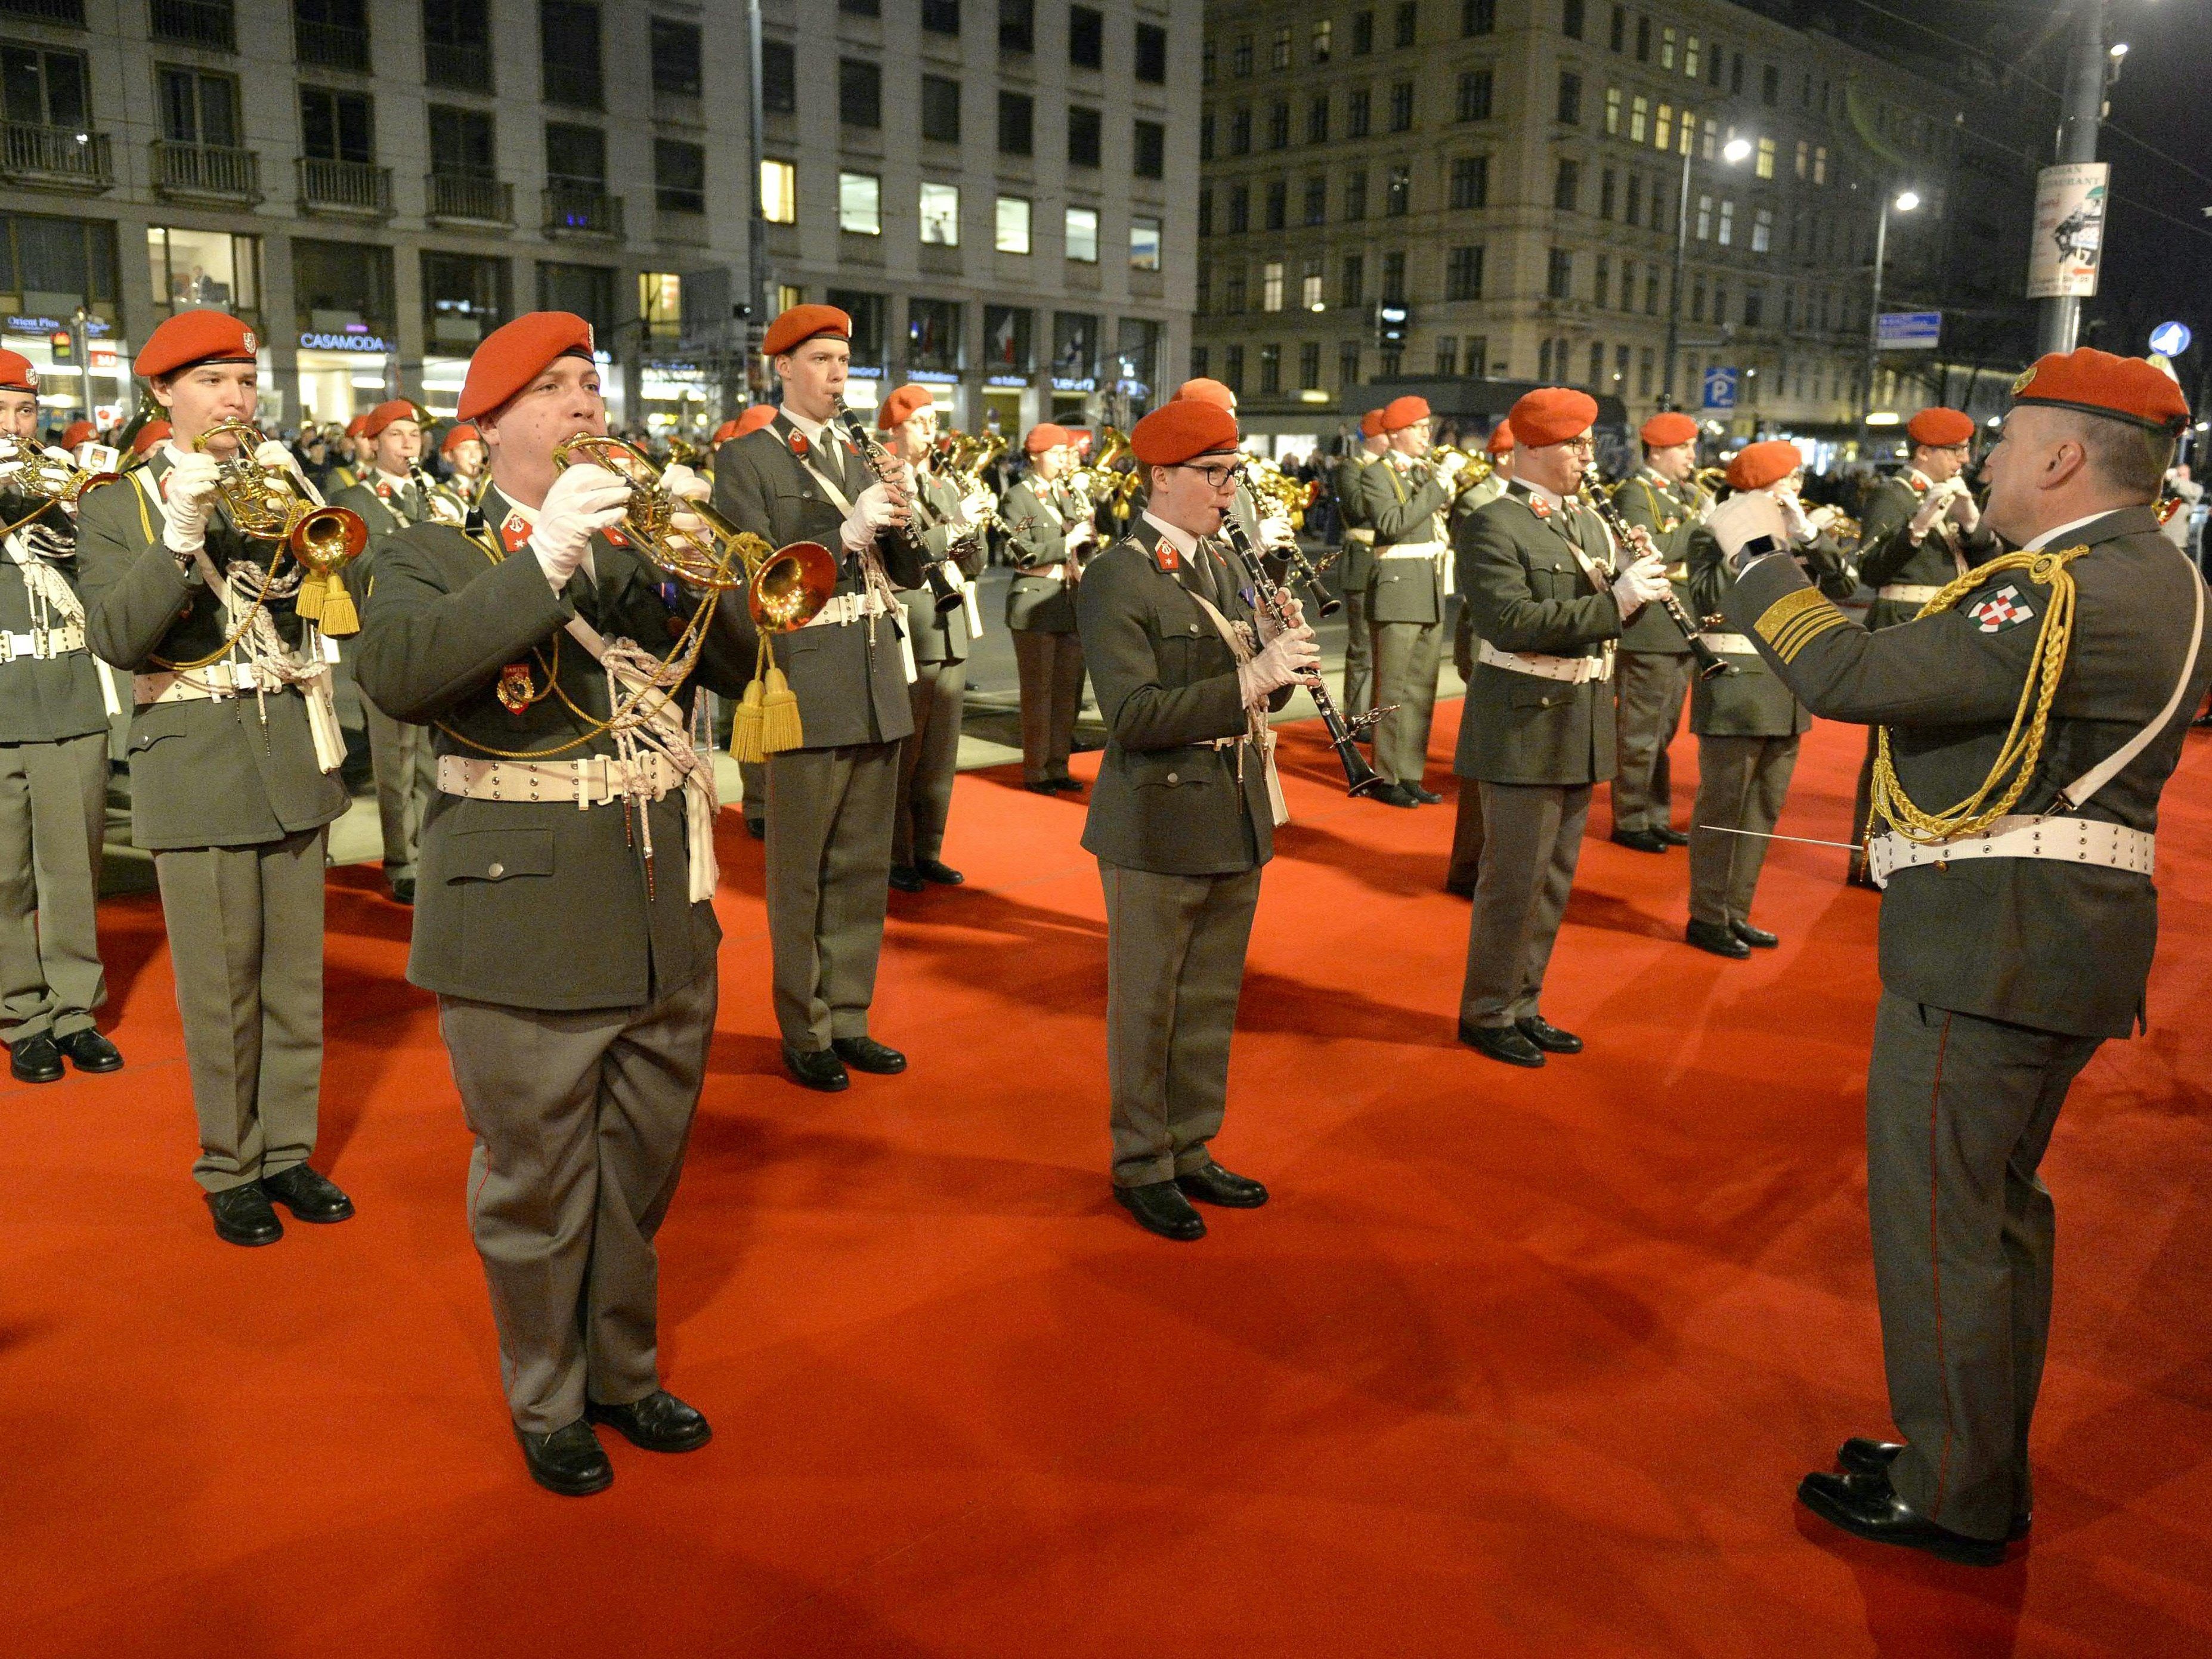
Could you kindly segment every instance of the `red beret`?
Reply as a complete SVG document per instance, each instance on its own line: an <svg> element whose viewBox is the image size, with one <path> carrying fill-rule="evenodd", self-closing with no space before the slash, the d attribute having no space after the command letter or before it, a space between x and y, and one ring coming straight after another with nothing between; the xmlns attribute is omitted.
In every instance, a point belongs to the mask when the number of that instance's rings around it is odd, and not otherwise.
<svg viewBox="0 0 2212 1659"><path fill-rule="evenodd" d="M791 307L779 315L769 327L762 344L764 354L772 357L789 353L812 338L827 337L849 342L852 325L849 314L836 307L818 304L806 304Z"/></svg>
<svg viewBox="0 0 2212 1659"><path fill-rule="evenodd" d="M481 441L481 435L473 423L464 422L455 424L445 435L441 442L440 453L449 456L463 443L470 441Z"/></svg>
<svg viewBox="0 0 2212 1659"><path fill-rule="evenodd" d="M560 356L574 354L590 359L594 349L591 325L582 317L566 312L546 311L526 313L497 328L481 343L471 358L457 411L463 421L498 410Z"/></svg>
<svg viewBox="0 0 2212 1659"><path fill-rule="evenodd" d="M1516 440L1510 420L1501 419L1489 435L1485 447L1492 456L1500 456L1512 452L1516 447Z"/></svg>
<svg viewBox="0 0 2212 1659"><path fill-rule="evenodd" d="M0 350L0 389L35 392L38 388L38 373L27 358L14 351Z"/></svg>
<svg viewBox="0 0 2212 1659"><path fill-rule="evenodd" d="M1385 434L1382 422L1383 412L1382 409L1376 408L1365 412L1360 419L1359 429L1363 437L1370 438Z"/></svg>
<svg viewBox="0 0 2212 1659"><path fill-rule="evenodd" d="M1031 428L1024 441L1024 449L1032 456L1054 447L1071 445L1074 442L1073 434L1066 428L1056 424L1042 423Z"/></svg>
<svg viewBox="0 0 2212 1659"><path fill-rule="evenodd" d="M134 454L144 454L172 436L173 428L168 420L156 419L147 422L136 434L131 446Z"/></svg>
<svg viewBox="0 0 2212 1659"><path fill-rule="evenodd" d="M887 431L902 422L920 408L934 404L933 395L928 386L918 384L908 384L896 388L884 401L878 412L877 422L879 429Z"/></svg>
<svg viewBox="0 0 2212 1659"><path fill-rule="evenodd" d="M1906 424L1906 434L1914 444L1932 447L1948 447L1969 444L1975 435L1976 427L1972 417L1958 410L1939 406L1919 410Z"/></svg>
<svg viewBox="0 0 2212 1659"><path fill-rule="evenodd" d="M91 421L81 419L70 424L64 432L60 446L63 449L72 450L96 436L96 428Z"/></svg>
<svg viewBox="0 0 2212 1659"><path fill-rule="evenodd" d="M397 420L416 421L418 414L416 406L407 399L389 400L374 407L362 418L361 435L373 441L388 426Z"/></svg>
<svg viewBox="0 0 2212 1659"><path fill-rule="evenodd" d="M1698 424L1693 419L1677 411L1664 411L1651 417L1639 430L1641 444L1652 448L1665 448L1694 441L1698 435Z"/></svg>
<svg viewBox="0 0 2212 1659"><path fill-rule="evenodd" d="M204 362L253 362L259 343L256 334L239 319L226 313L211 310L192 310L174 314L157 325L134 361L134 374L151 380Z"/></svg>
<svg viewBox="0 0 2212 1659"><path fill-rule="evenodd" d="M740 438L761 429L772 422L777 414L777 406L772 403L762 402L749 405L735 421L724 423L728 439ZM723 434L718 434L718 441L722 441Z"/></svg>
<svg viewBox="0 0 2212 1659"><path fill-rule="evenodd" d="M1200 377L1188 380L1177 388L1175 397L1178 399L1194 399L1206 402L1234 414L1237 400L1236 396L1225 384L1210 378Z"/></svg>
<svg viewBox="0 0 2212 1659"><path fill-rule="evenodd" d="M2015 404L2040 404L2068 408L2125 421L2154 431L2178 434L2187 427L2190 410L2175 380L2146 360L2118 356L2086 347L2067 354L2046 354L2012 384Z"/></svg>
<svg viewBox="0 0 2212 1659"><path fill-rule="evenodd" d="M361 436L368 416L364 414L354 417L345 427L345 435L349 438L356 438Z"/></svg>
<svg viewBox="0 0 2212 1659"><path fill-rule="evenodd" d="M1131 447L1139 461L1146 465L1174 465L1207 453L1236 452L1239 433L1235 416L1219 404L1203 398L1178 398L1141 418L1131 434Z"/></svg>
<svg viewBox="0 0 2212 1659"><path fill-rule="evenodd" d="M1415 396L1407 396L1394 399L1383 408L1380 424L1385 433L1393 433L1405 429L1431 416L1431 408L1424 398Z"/></svg>
<svg viewBox="0 0 2212 1659"><path fill-rule="evenodd" d="M1518 441L1531 447L1547 447L1572 440L1591 428L1599 410L1595 399L1578 390L1557 386L1540 388L1522 396L1508 415Z"/></svg>
<svg viewBox="0 0 2212 1659"><path fill-rule="evenodd" d="M1803 456L1795 445L1786 441L1777 440L1752 443L1736 453L1727 465L1726 481L1733 489L1747 491L1764 489L1791 476L1804 465Z"/></svg>

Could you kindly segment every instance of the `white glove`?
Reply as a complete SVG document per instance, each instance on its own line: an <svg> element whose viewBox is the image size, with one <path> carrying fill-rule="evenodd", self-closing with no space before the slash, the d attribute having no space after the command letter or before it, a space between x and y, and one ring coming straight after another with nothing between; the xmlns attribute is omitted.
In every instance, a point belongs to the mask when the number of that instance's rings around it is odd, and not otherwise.
<svg viewBox="0 0 2212 1659"><path fill-rule="evenodd" d="M1288 609L1288 621L1280 618L1272 609L1262 609L1258 613L1258 623L1263 641L1271 641L1283 632L1304 630L1311 633L1304 616L1302 603L1286 589L1284 592L1284 602Z"/></svg>
<svg viewBox="0 0 2212 1659"><path fill-rule="evenodd" d="M190 554L204 546L206 528L219 499L217 461L205 453L187 453L177 459L165 477L164 543L173 552Z"/></svg>
<svg viewBox="0 0 2212 1659"><path fill-rule="evenodd" d="M606 468L586 464L568 467L559 474L546 495L529 544L554 592L559 592L580 566L593 532L617 526L623 518L630 492L629 483Z"/></svg>
<svg viewBox="0 0 2212 1659"><path fill-rule="evenodd" d="M289 476L297 476L300 471L297 460L288 446L274 439L268 439L252 452L252 459L256 465L264 469L279 469Z"/></svg>
<svg viewBox="0 0 2212 1659"><path fill-rule="evenodd" d="M1258 526L1261 549L1268 550L1296 545L1296 533L1286 516L1273 515L1261 520Z"/></svg>
<svg viewBox="0 0 2212 1659"><path fill-rule="evenodd" d="M1066 552L1073 555L1093 545L1098 540L1098 532L1095 522L1087 520L1080 521L1068 530L1065 540Z"/></svg>
<svg viewBox="0 0 2212 1659"><path fill-rule="evenodd" d="M1950 505L1949 514L1965 533L1972 534L1978 527L1982 514L1969 489L1961 481L1960 489Z"/></svg>
<svg viewBox="0 0 2212 1659"><path fill-rule="evenodd" d="M863 490L853 504L843 522L842 538L847 549L858 553L871 545L881 530L906 521L909 512L904 502L895 498L888 486L879 481Z"/></svg>
<svg viewBox="0 0 2212 1659"><path fill-rule="evenodd" d="M1963 486L1955 478L1930 490L1910 520L1908 528L1912 539L1917 542L1923 538L1949 511L1954 491L1963 490Z"/></svg>
<svg viewBox="0 0 2212 1659"><path fill-rule="evenodd" d="M660 473L661 487L669 494L683 500L706 500L711 495L712 486L708 480L684 464L673 462Z"/></svg>
<svg viewBox="0 0 2212 1659"><path fill-rule="evenodd" d="M1460 453L1455 452L1437 457L1434 463L1440 473L1447 478L1454 477L1467 464L1468 458Z"/></svg>
<svg viewBox="0 0 2212 1659"><path fill-rule="evenodd" d="M1790 532L1782 508L1774 497L1763 490L1737 493L1715 507L1705 524L1733 570L1737 558L1748 546L1764 538L1771 542L1775 551L1786 546Z"/></svg>
<svg viewBox="0 0 2212 1659"><path fill-rule="evenodd" d="M1312 630L1302 628L1280 633L1251 659L1237 665L1241 699L1247 707L1255 707L1264 702L1274 691L1292 684L1317 668L1320 653Z"/></svg>
<svg viewBox="0 0 2212 1659"><path fill-rule="evenodd" d="M1807 514L1801 501L1795 495L1786 490L1777 489L1771 492L1781 508L1793 542L1807 544L1817 538L1819 532L1813 520Z"/></svg>
<svg viewBox="0 0 2212 1659"><path fill-rule="evenodd" d="M1642 608L1659 599L1669 588L1662 557L1656 553L1641 554L1620 574L1611 588L1624 622Z"/></svg>
<svg viewBox="0 0 2212 1659"><path fill-rule="evenodd" d="M1832 505L1820 505L1811 509L1808 517L1816 536L1828 529L1838 515L1838 509Z"/></svg>
<svg viewBox="0 0 2212 1659"><path fill-rule="evenodd" d="M995 499L987 491L978 490L962 499L960 510L963 519L972 526L984 523L996 505Z"/></svg>

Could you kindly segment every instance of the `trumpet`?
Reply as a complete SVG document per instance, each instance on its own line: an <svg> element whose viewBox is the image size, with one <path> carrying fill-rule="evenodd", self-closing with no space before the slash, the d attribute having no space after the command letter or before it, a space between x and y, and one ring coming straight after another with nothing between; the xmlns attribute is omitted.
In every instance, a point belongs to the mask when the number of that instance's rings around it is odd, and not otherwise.
<svg viewBox="0 0 2212 1659"><path fill-rule="evenodd" d="M89 470L59 454L0 436L0 484L9 485L21 493L48 505L57 502L74 507L90 490L118 480L118 472Z"/></svg>
<svg viewBox="0 0 2212 1659"><path fill-rule="evenodd" d="M837 583L837 564L827 549L807 541L773 550L764 538L739 528L707 502L677 497L661 486L659 470L634 446L611 436L580 432L555 446L553 459L559 468L581 464L598 465L623 478L631 490L622 525L625 533L643 556L676 580L712 595L744 587L750 615L763 630L781 633L802 628L825 606ZM705 537L676 527L678 514L696 515L705 525Z"/></svg>
<svg viewBox="0 0 2212 1659"><path fill-rule="evenodd" d="M349 509L325 503L309 483L289 466L265 466L254 458L265 438L252 422L234 419L218 422L193 440L193 451L205 454L212 440L228 437L234 447L231 455L217 457L217 489L223 507L235 530L250 539L270 542L295 558L306 573L295 604L301 618L321 624L324 633L339 637L358 631L357 612L343 586L341 573L363 550L368 537L365 520Z"/></svg>
<svg viewBox="0 0 2212 1659"><path fill-rule="evenodd" d="M1717 495L1726 482L1726 468L1713 466L1698 470L1693 476L1695 483L1709 495Z"/></svg>
<svg viewBox="0 0 2212 1659"><path fill-rule="evenodd" d="M1454 496L1454 504L1490 477L1494 469L1493 463L1486 453L1471 452L1451 446L1431 446L1427 457L1432 463L1450 456L1459 456L1464 464L1459 474Z"/></svg>

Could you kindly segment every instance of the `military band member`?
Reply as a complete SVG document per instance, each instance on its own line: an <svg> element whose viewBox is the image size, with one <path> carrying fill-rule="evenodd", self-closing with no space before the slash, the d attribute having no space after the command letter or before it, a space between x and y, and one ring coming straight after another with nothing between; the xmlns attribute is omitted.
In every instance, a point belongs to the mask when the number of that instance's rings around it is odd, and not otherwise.
<svg viewBox="0 0 2212 1659"><path fill-rule="evenodd" d="M915 730L902 750L890 881L893 888L917 892L928 884L959 884L965 878L940 858L957 770L969 647L972 584L982 569L982 532L989 501L969 499L931 465L937 436L937 412L933 393L923 385L901 386L884 400L876 417L896 457L909 468L924 544L932 562L951 561L945 580L963 590L963 603L946 612L938 610L937 595L927 582L901 594L918 676L909 689Z"/></svg>
<svg viewBox="0 0 2212 1659"><path fill-rule="evenodd" d="M1455 454L1431 466L1424 460L1431 447L1431 416L1426 400L1409 395L1385 405L1381 423L1390 446L1383 459L1364 470L1358 486L1362 516L1375 528L1374 562L1368 614L1374 645L1375 706L1391 708L1374 729L1374 769L1388 782L1366 798L1402 808L1441 802L1442 795L1425 789L1423 781L1441 657L1446 601L1453 588L1444 519L1455 494L1461 459Z"/></svg>
<svg viewBox="0 0 2212 1659"><path fill-rule="evenodd" d="M849 368L850 317L829 306L805 305L787 309L769 326L763 345L783 388L781 409L768 424L718 453L714 497L726 516L778 547L805 540L827 546L840 561L836 595L808 627L774 636L775 656L799 700L805 745L767 759L766 897L773 956L774 1000L787 1070L802 1085L830 1091L848 1087L848 1066L882 1075L904 1071L906 1057L868 1035L868 1021L884 924L901 747L913 724L898 589L921 584L922 565L902 533L910 513L902 496L876 477L842 428L831 423Z"/></svg>
<svg viewBox="0 0 2212 1659"><path fill-rule="evenodd" d="M1261 552L1269 552L1296 542L1296 532L1287 519L1262 510L1248 482L1241 476L1237 482L1235 500L1231 514L1251 546ZM1234 417L1239 412L1237 394L1224 382L1207 377L1197 377L1182 382L1176 390L1175 399L1195 399L1212 403Z"/></svg>
<svg viewBox="0 0 2212 1659"><path fill-rule="evenodd" d="M1687 641L1660 605L1649 606L1625 632L1616 655L1618 764L1611 794L1613 842L1645 853L1663 854L1668 847L1687 845L1689 837L1672 827L1669 747L1679 726L1691 668ZM1698 426L1688 416L1668 410L1651 417L1639 430L1644 465L1616 490L1613 500L1626 522L1644 529L1666 562L1669 578L1686 608L1690 605L1686 563L1692 531L1711 503L1695 482Z"/></svg>
<svg viewBox="0 0 2212 1659"><path fill-rule="evenodd" d="M764 762L745 760L739 763L741 808L747 831L756 840L764 840L767 794L767 777ZM713 440L713 453L718 457L723 445L769 425L777 414L775 404L763 402L749 405L739 416L720 424ZM714 465L709 464L708 477L714 476Z"/></svg>
<svg viewBox="0 0 2212 1659"><path fill-rule="evenodd" d="M1626 624L1664 590L1664 561L1640 543L1616 564L1611 538L1596 514L1574 500L1592 459L1596 402L1581 392L1553 386L1526 393L1509 415L1518 445L1508 492L1463 523L1457 548L1461 586L1473 613L1477 658L1465 702L1455 769L1464 787L1479 787L1484 829L1459 1026L1460 1039L1492 1059L1534 1068L1549 1054L1579 1053L1582 1039L1554 1026L1540 1012L1544 976L1571 888L1594 785L1612 776L1617 755L1610 681L1613 648Z"/></svg>
<svg viewBox="0 0 2212 1659"><path fill-rule="evenodd" d="M1005 620L1013 636L1020 690L1024 786L1034 793L1081 790L1067 770L1085 672L1073 597L1085 557L1098 544L1091 501L1066 482L1076 467L1073 434L1054 423L1033 427L1024 441L1030 470L1006 493L1000 514L1009 532L1008 552L1018 571L1008 590Z"/></svg>
<svg viewBox="0 0 2212 1659"><path fill-rule="evenodd" d="M344 428L343 442L325 488L326 495L333 496L370 476L374 470L368 446L362 433L368 416L366 413L354 416Z"/></svg>
<svg viewBox="0 0 2212 1659"><path fill-rule="evenodd" d="M381 835L384 873L392 898L406 906L415 902L423 820L436 793L436 758L427 727L393 720L366 697L362 708L372 757ZM354 579L364 592L374 586L376 556L382 542L395 532L431 518L431 505L412 473L421 459L422 435L413 404L395 399L379 405L362 418L360 437L369 456L369 470L362 481L337 494L332 502L360 514L370 532L369 547L355 566ZM340 653L350 672L357 657L359 641L343 641Z"/></svg>
<svg viewBox="0 0 2212 1659"><path fill-rule="evenodd" d="M61 434L58 447L72 453L80 447L98 438L99 433L94 422L81 418L69 423Z"/></svg>
<svg viewBox="0 0 2212 1659"><path fill-rule="evenodd" d="M1969 462L1976 429L1971 416L1949 408L1932 407L1917 412L1905 426L1912 456L1907 471L1881 481L1869 498L1863 511L1857 561L1862 581L1877 591L1866 618L1869 628L1880 629L1911 620L1946 583L1999 551L1969 489ZM1856 842L1867 834L1874 756L1872 732L1856 791L1852 836ZM1856 884L1869 885L1863 854L1852 860L1850 878Z"/></svg>
<svg viewBox="0 0 2212 1659"><path fill-rule="evenodd" d="M1348 720L1368 713L1373 707L1372 639L1367 618L1368 591L1372 580L1374 529L1364 518L1359 481L1364 472L1389 450L1389 440L1381 425L1382 411L1379 407L1361 416L1359 445L1337 459L1333 474L1333 489L1341 534L1338 573L1346 632L1341 711Z"/></svg>
<svg viewBox="0 0 2212 1659"><path fill-rule="evenodd" d="M1927 617L1868 632L1811 589L1792 560L1768 555L1785 537L1772 502L1723 502L1708 522L1735 577L1727 616L1816 714L1883 726L1888 758L1876 781L1882 824L1869 851L1887 891L1880 918L1882 988L1867 1087L1869 1212L1889 1394L1901 1441L1846 1440L1837 1474L1808 1474L1799 1495L1816 1513L1857 1535L1989 1565L2031 1527L2030 1427L2044 1364L2052 1292L2053 1203L2037 1171L2069 1086L2106 1038L2125 1037L2143 1021L2157 920L2154 840L2160 793L2181 752L2188 713L2212 678L2203 580L2160 534L2152 502L2189 413L2178 386L2149 363L2087 349L2045 356L2014 385L2014 403L1987 464L1990 528L2021 550L1988 562ZM2071 623L2063 659L2045 648Z"/></svg>
<svg viewBox="0 0 2212 1659"><path fill-rule="evenodd" d="M193 1173L204 1189L218 1237L238 1245L269 1244L283 1236L271 1197L304 1222L339 1222L354 1213L346 1194L307 1164L316 1141L322 1049L325 829L348 800L336 774L343 754L330 696L328 644L296 614L299 566L237 533L219 506L216 453L236 458L228 435L195 454L192 442L227 419L252 420L256 400L255 335L235 317L200 309L174 316L156 327L133 365L173 422L172 440L125 482L85 496L79 515L78 559L89 641L101 659L135 674L130 744L135 843L152 851L169 942L201 1146ZM258 459L287 465L289 452L270 442Z"/></svg>
<svg viewBox="0 0 2212 1659"><path fill-rule="evenodd" d="M1810 714L1784 684L1767 670L1754 645L1740 632L1707 631L1705 640L1735 672L1695 683L1690 691L1692 729L1698 743L1698 784L1689 837L1690 890L1686 943L1713 954L1737 960L1779 943L1777 934L1751 924L1750 911L1770 838L1779 818ZM1731 459L1725 478L1732 491L1763 491L1775 501L1788 527L1790 550L1822 592L1838 601L1850 598L1857 582L1835 542L1810 520L1798 498L1802 459L1794 443L1773 441L1748 445ZM1688 543L1690 614L1717 615L1728 585L1717 546L1699 524L1692 526Z"/></svg>
<svg viewBox="0 0 2212 1659"><path fill-rule="evenodd" d="M488 453L475 423L462 421L451 427L440 442L440 454L452 473L452 486L463 501L473 507L477 501L488 480Z"/></svg>
<svg viewBox="0 0 2212 1659"><path fill-rule="evenodd" d="M0 543L0 1016L15 1079L37 1085L62 1079L64 1056L82 1073L119 1069L123 1057L95 1026L94 1011L106 1000L95 919L108 778L108 722L117 702L111 679L87 650L84 610L76 591L76 530L70 506L59 501L44 507L0 469L0 507L13 528ZM35 451L39 416L37 371L22 355L0 350L0 436L17 451Z"/></svg>
<svg viewBox="0 0 2212 1659"><path fill-rule="evenodd" d="M1453 838L1444 890L1458 896L1472 898L1475 890L1484 837L1480 788L1462 779L1456 794ZM1487 477L1463 492L1455 507L1452 525L1455 548L1460 538L1463 521L1485 505L1504 495L1513 475L1516 442L1510 420L1500 418L1485 442L1492 469ZM1474 614L1462 586L1454 623L1453 663L1464 687L1473 680L1474 659Z"/></svg>
<svg viewBox="0 0 2212 1659"><path fill-rule="evenodd" d="M553 447L576 433L604 434L606 416L587 323L566 313L533 313L495 329L471 358L459 411L478 423L491 459L483 528L424 521L399 529L383 543L359 661L370 701L434 732L439 791L426 828L409 980L438 995L440 1024L475 1146L469 1175L470 1217L497 1326L503 1388L528 1471L550 1491L576 1496L603 1489L613 1474L591 1425L608 1424L646 1450L684 1452L710 1437L705 1418L659 1386L654 1236L673 1195L706 1066L717 1000L712 774L693 749L686 715L701 686L735 694L750 677L757 640L742 603L723 596L691 660L673 654L699 596L675 585L621 532L629 486L599 465L557 466ZM677 496L703 495L704 480L672 466L663 483Z"/></svg>
<svg viewBox="0 0 2212 1659"><path fill-rule="evenodd" d="M1241 592L1249 579L1214 539L1236 494L1238 428L1232 415L1204 399L1176 399L1139 420L1131 441L1149 486L1148 505L1129 534L1097 559L1076 596L1081 633L1109 735L1082 842L1099 860L1108 921L1108 1064L1115 1196L1147 1231L1174 1240L1196 1240L1206 1231L1190 1199L1236 1208L1265 1203L1266 1188L1217 1164L1209 1146L1224 1122L1231 1039L1262 866L1270 859L1278 801L1267 714L1318 661L1310 629L1257 623Z"/></svg>

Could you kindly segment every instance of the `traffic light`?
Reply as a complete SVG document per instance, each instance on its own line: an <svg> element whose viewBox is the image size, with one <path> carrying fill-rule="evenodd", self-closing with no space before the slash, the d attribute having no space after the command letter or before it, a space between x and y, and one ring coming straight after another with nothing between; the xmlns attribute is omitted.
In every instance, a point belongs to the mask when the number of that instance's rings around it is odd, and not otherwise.
<svg viewBox="0 0 2212 1659"><path fill-rule="evenodd" d="M53 362L57 363L70 363L75 362L74 336L70 330L56 330L50 336L50 347Z"/></svg>
<svg viewBox="0 0 2212 1659"><path fill-rule="evenodd" d="M1376 303L1374 318L1377 346L1385 350L1401 349L1406 343L1410 331L1410 307L1402 301L1384 301Z"/></svg>

